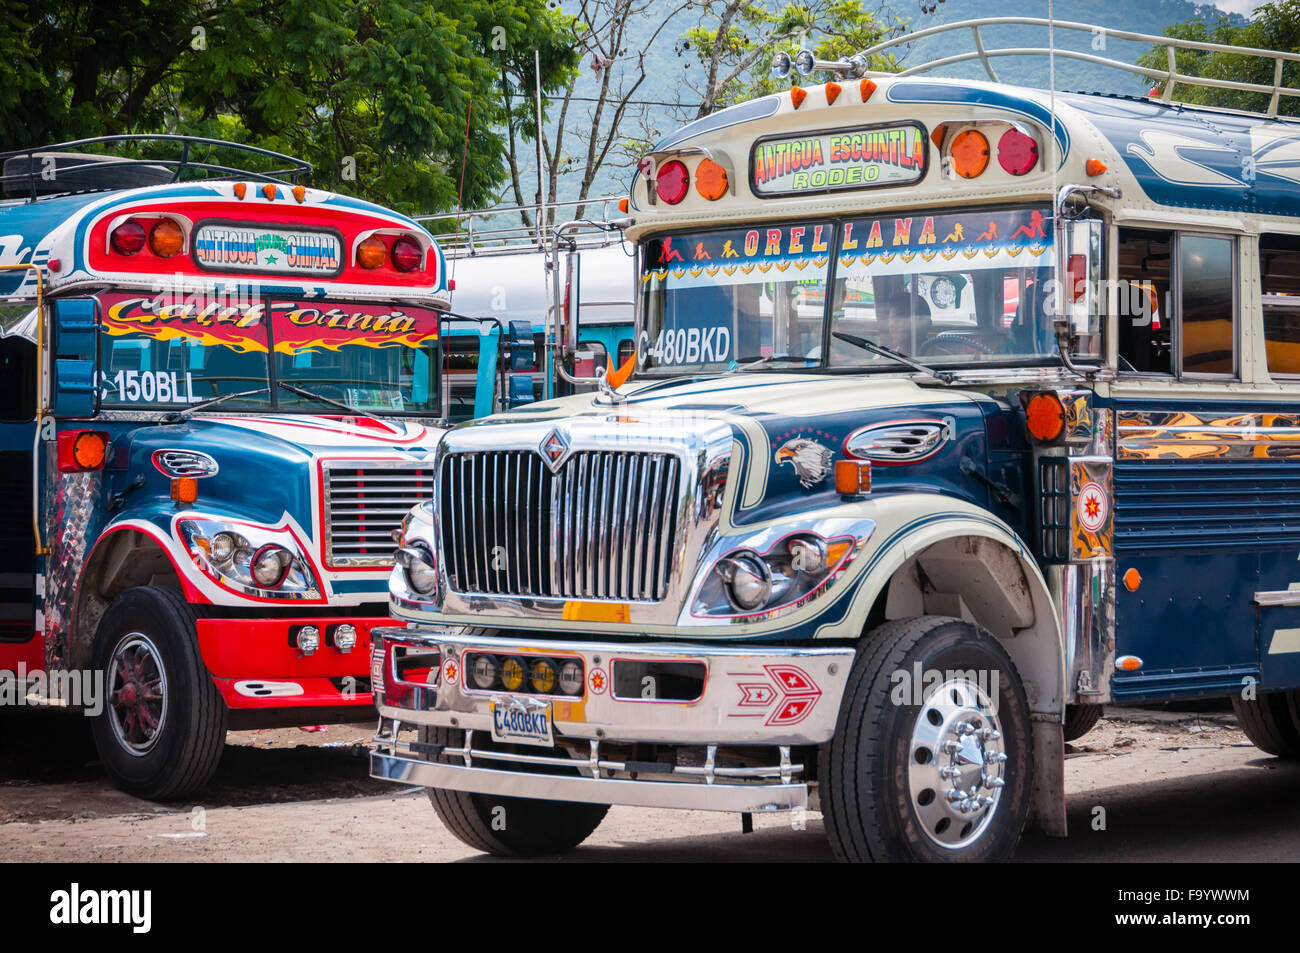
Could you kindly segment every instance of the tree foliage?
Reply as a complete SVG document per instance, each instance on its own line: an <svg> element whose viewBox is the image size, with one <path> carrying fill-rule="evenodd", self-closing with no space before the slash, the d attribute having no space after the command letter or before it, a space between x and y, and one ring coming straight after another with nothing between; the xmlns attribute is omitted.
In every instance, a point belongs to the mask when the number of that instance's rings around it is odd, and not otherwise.
<svg viewBox="0 0 1300 953"><path fill-rule="evenodd" d="M1225 16L1212 23L1194 20L1172 26L1163 32L1167 37L1276 51L1300 52L1300 0L1279 0L1259 7L1248 24L1238 26ZM1274 61L1254 56L1213 51L1179 50L1175 56L1179 73L1207 78L1272 86L1274 82ZM1267 108L1271 95L1185 84L1175 85L1174 98L1179 101L1213 106L1261 111ZM1139 65L1158 70L1168 69L1167 53L1160 47L1139 58ZM1288 62L1283 69L1282 84L1293 89L1300 88L1300 62ZM1281 96L1278 114L1300 117L1300 98Z"/></svg>
<svg viewBox="0 0 1300 953"><path fill-rule="evenodd" d="M681 46L693 49L704 69L703 81L696 87L701 97L696 116L703 116L725 106L787 88L791 81L802 81L796 72L784 81L772 75L770 68L773 53L791 46L812 50L817 59L830 61L845 58L873 46L906 30L906 23L895 18L884 5L872 11L858 0L809 0L777 6L750 3L745 0L693 0L711 15L683 36ZM896 67L892 55L874 57L871 68L888 71ZM823 81L829 77L811 78L810 82Z"/></svg>
<svg viewBox="0 0 1300 953"><path fill-rule="evenodd" d="M311 184L361 195L407 211L455 208L463 175L466 206L492 201L506 174L504 130L511 108L502 84L532 79L533 50L542 51L543 86L555 90L577 61L557 15L540 0L65 0L4 0L0 10L0 129L6 149L102 134L168 132L214 136L303 156L315 165Z"/></svg>

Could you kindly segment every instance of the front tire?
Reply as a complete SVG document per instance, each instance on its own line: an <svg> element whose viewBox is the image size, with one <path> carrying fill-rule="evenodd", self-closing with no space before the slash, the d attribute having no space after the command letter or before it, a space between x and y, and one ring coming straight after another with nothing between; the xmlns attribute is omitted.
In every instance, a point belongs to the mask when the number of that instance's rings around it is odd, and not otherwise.
<svg viewBox="0 0 1300 953"><path fill-rule="evenodd" d="M819 788L828 837L837 859L848 861L1001 861L1012 855L1025 823L1033 774L1030 715L1026 694L1016 668L1002 646L982 628L955 618L921 617L887 622L864 638L848 682L833 739L823 748Z"/></svg>
<svg viewBox="0 0 1300 953"><path fill-rule="evenodd" d="M1255 746L1268 753L1285 758L1300 758L1300 691L1259 693L1255 699L1247 700L1234 695L1232 703L1239 725Z"/></svg>
<svg viewBox="0 0 1300 953"><path fill-rule="evenodd" d="M92 722L92 733L101 761L114 784L126 792L151 800L175 800L201 790L215 773L224 747L226 708L199 654L193 608L174 590L151 586L126 590L110 604L97 626L91 659L94 669L105 674L103 710Z"/></svg>
<svg viewBox="0 0 1300 953"><path fill-rule="evenodd" d="M427 793L435 810L445 827L463 843L481 852L510 857L531 857L559 854L575 848L594 832L608 811L607 805L566 802L512 797L430 788ZM461 747L465 732L456 728L428 728L420 733L423 742L444 747Z"/></svg>

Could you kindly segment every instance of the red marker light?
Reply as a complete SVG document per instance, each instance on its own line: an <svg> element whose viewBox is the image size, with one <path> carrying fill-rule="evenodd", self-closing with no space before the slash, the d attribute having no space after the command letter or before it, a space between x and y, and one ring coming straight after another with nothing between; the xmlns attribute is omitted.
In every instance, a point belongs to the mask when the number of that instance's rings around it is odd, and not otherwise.
<svg viewBox="0 0 1300 953"><path fill-rule="evenodd" d="M416 271L423 263L424 253L419 243L409 236L401 236L393 244L390 251L390 256L393 266L398 270L404 272Z"/></svg>
<svg viewBox="0 0 1300 953"><path fill-rule="evenodd" d="M998 144L998 160L1001 167L1011 175L1018 176L1027 174L1037 165L1039 153L1037 142L1034 138L1014 128L1010 128L1000 138Z"/></svg>
<svg viewBox="0 0 1300 953"><path fill-rule="evenodd" d="M110 237L110 244L114 251L123 255L131 255L137 253L144 247L146 240L146 233L142 224L134 219L130 219L115 228Z"/></svg>
<svg viewBox="0 0 1300 953"><path fill-rule="evenodd" d="M659 198L667 204L672 205L680 203L685 197L688 191L689 183L689 175L685 165L681 161L672 160L660 167L656 180L656 191Z"/></svg>

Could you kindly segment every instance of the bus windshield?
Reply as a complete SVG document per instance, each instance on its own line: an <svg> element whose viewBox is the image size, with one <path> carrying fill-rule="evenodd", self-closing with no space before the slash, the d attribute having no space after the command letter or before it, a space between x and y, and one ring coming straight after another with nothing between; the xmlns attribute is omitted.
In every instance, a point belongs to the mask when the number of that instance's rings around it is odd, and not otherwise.
<svg viewBox="0 0 1300 953"><path fill-rule="evenodd" d="M899 362L838 337L835 331L890 348L928 365L1032 362L1055 358L1053 276L1055 272L1050 209L1043 207L813 221L657 236L642 245L640 271L643 326L638 344L638 369L652 374L718 372L752 365L777 368L898 368Z"/></svg>
<svg viewBox="0 0 1300 953"><path fill-rule="evenodd" d="M361 412L396 414L437 414L440 409L437 380L439 314L431 309L367 304L282 301L272 299L236 302L174 301L128 294L101 294L101 405L119 409L176 409L216 397L245 394L221 403L224 410L250 409L307 412L337 412L337 402ZM273 381L292 385L296 391L272 385Z"/></svg>

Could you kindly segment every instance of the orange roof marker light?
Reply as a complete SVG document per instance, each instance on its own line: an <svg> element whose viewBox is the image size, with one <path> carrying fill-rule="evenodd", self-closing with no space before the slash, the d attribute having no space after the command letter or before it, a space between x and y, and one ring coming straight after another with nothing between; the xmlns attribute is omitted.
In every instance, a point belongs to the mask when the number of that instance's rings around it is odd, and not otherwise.
<svg viewBox="0 0 1300 953"><path fill-rule="evenodd" d="M860 93L862 102L868 101L874 93L877 87L876 83L869 79L862 79L860 82Z"/></svg>
<svg viewBox="0 0 1300 953"><path fill-rule="evenodd" d="M1100 160L1095 158L1089 158L1085 164L1085 170L1087 174L1092 177L1100 176L1108 170L1108 166Z"/></svg>
<svg viewBox="0 0 1300 953"><path fill-rule="evenodd" d="M796 86L791 89L791 98L794 108L797 109L800 107L807 95L806 90L801 87Z"/></svg>
<svg viewBox="0 0 1300 953"><path fill-rule="evenodd" d="M306 190L304 186L301 185L297 185L292 188L292 193L297 202L300 204L304 203Z"/></svg>
<svg viewBox="0 0 1300 953"><path fill-rule="evenodd" d="M722 165L710 158L705 158L698 165L695 172L695 182L696 188L700 195L710 201L715 201L723 197L727 192L729 185L728 174Z"/></svg>
<svg viewBox="0 0 1300 953"><path fill-rule="evenodd" d="M842 87L836 83L832 82L825 83L825 90L827 105L832 105L842 91Z"/></svg>
<svg viewBox="0 0 1300 953"><path fill-rule="evenodd" d="M278 193L275 185L269 183L264 185L261 190L263 194L268 200L273 201L277 198Z"/></svg>
<svg viewBox="0 0 1300 953"><path fill-rule="evenodd" d="M241 182L233 184L233 193L237 199L242 200L245 198L247 187L246 183Z"/></svg>
<svg viewBox="0 0 1300 953"><path fill-rule="evenodd" d="M988 166L990 150L987 138L977 130L969 129L957 135L952 144L950 153L953 171L960 177L972 179L982 174Z"/></svg>

